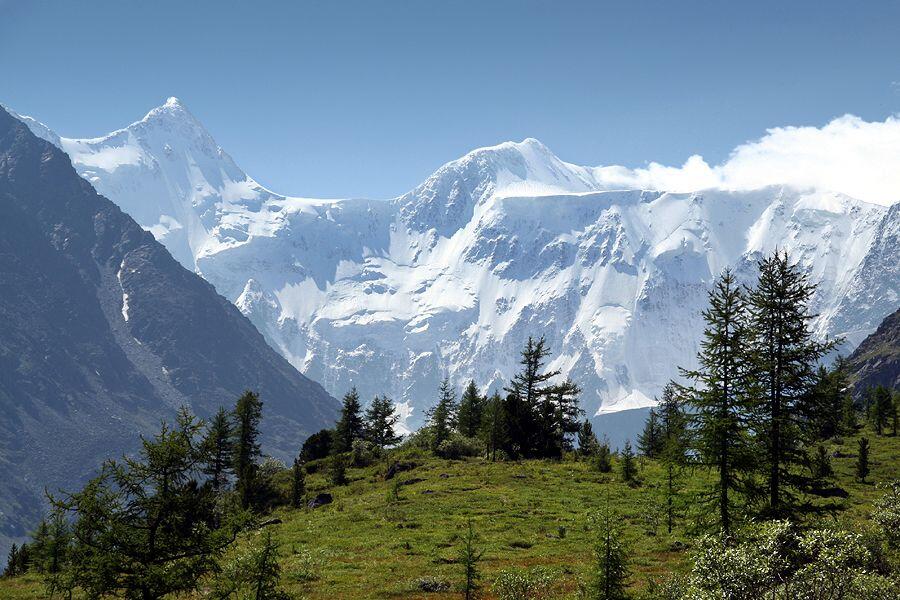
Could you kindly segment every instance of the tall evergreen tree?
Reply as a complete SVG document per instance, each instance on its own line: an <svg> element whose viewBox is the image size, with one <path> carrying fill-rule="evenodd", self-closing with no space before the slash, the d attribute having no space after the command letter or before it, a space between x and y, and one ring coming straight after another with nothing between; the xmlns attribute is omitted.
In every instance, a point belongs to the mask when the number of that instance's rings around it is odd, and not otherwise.
<svg viewBox="0 0 900 600"><path fill-rule="evenodd" d="M855 466L855 472L858 480L864 483L870 472L869 461L869 450L870 446L868 438L864 437L860 437L858 444L858 449L857 458Z"/></svg>
<svg viewBox="0 0 900 600"><path fill-rule="evenodd" d="M885 386L880 385L869 390L868 393L870 397L870 417L871 423L878 436L883 435L884 429L891 426L893 419L893 410L894 408L892 394Z"/></svg>
<svg viewBox="0 0 900 600"><path fill-rule="evenodd" d="M550 353L543 336L539 340L529 337L520 359L521 370L515 375L509 386L504 389L507 393L505 409L507 416L508 436L506 452L513 457L523 456L530 457L545 455L547 448L545 435L552 432L556 415L551 399L554 393L559 393L559 387L548 383L552 379L559 375L559 371L542 372L546 359ZM574 397L577 410L577 387L565 390L561 400L568 405Z"/></svg>
<svg viewBox="0 0 900 600"><path fill-rule="evenodd" d="M638 437L638 452L643 456L650 458L654 458L658 457L662 447L662 437L656 411L655 409L651 408L645 423L644 429Z"/></svg>
<svg viewBox="0 0 900 600"><path fill-rule="evenodd" d="M208 476L208 480L214 492L218 493L227 486L229 476L233 469L234 462L233 457L233 434L230 414L221 406L209 423L202 445L204 456L203 473Z"/></svg>
<svg viewBox="0 0 900 600"><path fill-rule="evenodd" d="M665 486L664 491L666 506L666 518L667 530L670 534L673 530L675 515L675 505L679 490L681 476L687 460L688 435L687 428L687 418L680 404L676 394L676 387L670 383L665 387L658 407L660 435L661 439L659 457L665 473Z"/></svg>
<svg viewBox="0 0 900 600"><path fill-rule="evenodd" d="M362 410L357 390L354 386L350 391L345 394L342 400L341 416L336 426L333 444L333 451L337 453L348 452L352 449L353 442L364 437L365 431Z"/></svg>
<svg viewBox="0 0 900 600"><path fill-rule="evenodd" d="M774 515L790 510L796 500L796 492L808 488L810 483L802 469L806 456L804 444L815 438L815 432L809 432L809 399L815 396L816 378L816 363L835 346L832 342L819 342L814 340L808 323L816 316L809 313L808 306L816 287L798 265L791 263L786 253L776 252L758 263L759 272L757 284L748 294L752 341L751 357L754 383L753 389L758 409L751 426L762 443L765 459L768 512Z"/></svg>
<svg viewBox="0 0 900 600"><path fill-rule="evenodd" d="M247 521L245 513L229 514L220 525L217 518L216 499L210 488L201 484L197 478L203 458L200 423L186 411L182 411L175 426L164 425L154 438L145 439L137 456L105 463L99 475L87 483L82 490L53 501L54 507L71 515L73 546L64 567L73 585L80 587L88 598L121 595L126 598L153 600L169 595L176 596L195 590L204 575L217 570L220 557Z"/></svg>
<svg viewBox="0 0 900 600"><path fill-rule="evenodd" d="M437 404L428 411L428 423L431 433L431 450L437 453L443 442L449 439L451 433L456 427L457 406L455 393L448 378L444 378L441 383Z"/></svg>
<svg viewBox="0 0 900 600"><path fill-rule="evenodd" d="M810 434L814 441L826 440L840 433L843 407L846 391L849 386L843 360L839 358L834 369L830 370L821 365L816 373L814 382L807 405L807 417L809 421Z"/></svg>
<svg viewBox="0 0 900 600"><path fill-rule="evenodd" d="M466 387L460 401L457 420L458 422L457 426L460 433L467 437L476 437L481 428L481 424L486 400L479 392L474 380L470 380Z"/></svg>
<svg viewBox="0 0 900 600"><path fill-rule="evenodd" d="M572 450L574 437L578 432L581 426L580 418L583 413L578 404L578 399L581 389L572 381L567 379L564 383L548 387L539 405L539 412L537 445L532 450L533 454L546 458L561 458L564 452Z"/></svg>
<svg viewBox="0 0 900 600"><path fill-rule="evenodd" d="M381 448L395 445L401 441L402 437L396 433L394 428L400 417L395 414L395 407L393 402L386 396L376 396L366 412L365 417L365 435L367 440Z"/></svg>
<svg viewBox="0 0 900 600"><path fill-rule="evenodd" d="M507 445L507 422L505 410L505 403L499 394L495 393L486 400L481 426L480 437L484 443L487 459L496 460L498 455Z"/></svg>
<svg viewBox="0 0 900 600"><path fill-rule="evenodd" d="M747 312L745 298L730 269L726 269L709 292L709 306L702 314L706 324L698 357L699 368L695 370L682 370L683 376L695 383L691 386L677 386L678 390L690 408L694 447L701 461L717 471L716 483L709 499L715 501L719 527L727 534L731 530L735 492L746 491L748 478L754 466L747 433L751 407L748 399L749 383Z"/></svg>
<svg viewBox="0 0 900 600"><path fill-rule="evenodd" d="M857 407L852 395L848 392L844 392L841 411L841 422L840 431L842 434L849 435L856 431L859 425L858 418L858 412Z"/></svg>
<svg viewBox="0 0 900 600"><path fill-rule="evenodd" d="M329 456L333 450L335 431L330 429L323 429L309 436L304 442L301 448L299 456L300 460L304 463L325 458Z"/></svg>
<svg viewBox="0 0 900 600"><path fill-rule="evenodd" d="M233 451L234 471L236 479L236 489L243 508L252 507L258 484L258 461L261 456L259 440L262 411L262 402L257 394L248 390L238 399L234 411L234 424L233 428L234 442Z"/></svg>
<svg viewBox="0 0 900 600"><path fill-rule="evenodd" d="M599 448L599 442L594 432L590 421L586 418L579 427L577 443L580 455L588 457L595 455Z"/></svg>

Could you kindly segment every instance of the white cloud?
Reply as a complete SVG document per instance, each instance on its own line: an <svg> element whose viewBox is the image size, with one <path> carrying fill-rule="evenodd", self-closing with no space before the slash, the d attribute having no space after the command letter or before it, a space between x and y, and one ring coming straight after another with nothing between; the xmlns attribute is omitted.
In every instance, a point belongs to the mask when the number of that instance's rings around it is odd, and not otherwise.
<svg viewBox="0 0 900 600"><path fill-rule="evenodd" d="M699 155L691 156L680 168L651 163L645 168L631 169L615 166L597 168L594 173L604 185L610 187L634 187L685 192L713 188L731 190L755 189L770 185L790 185L802 188L817 188L835 191L869 202L886 205L900 201L900 118L893 116L882 122L867 122L850 114L835 119L822 127L783 127L770 129L761 139L737 146L723 164L711 166Z"/></svg>

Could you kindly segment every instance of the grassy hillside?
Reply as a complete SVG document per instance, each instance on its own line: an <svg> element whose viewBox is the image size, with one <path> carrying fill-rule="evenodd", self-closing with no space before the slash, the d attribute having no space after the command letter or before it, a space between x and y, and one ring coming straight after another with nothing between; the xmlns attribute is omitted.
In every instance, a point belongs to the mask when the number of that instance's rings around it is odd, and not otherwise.
<svg viewBox="0 0 900 600"><path fill-rule="evenodd" d="M641 589L649 578L687 568L694 523L703 517L695 498L710 477L703 469L686 473L680 521L672 535L667 534L660 510L662 473L658 465L646 460L640 472L641 485L632 488L618 481L617 473L601 474L584 461L487 462L477 459L450 461L412 453L392 458L416 464L411 470L399 473L399 500L390 496L394 480L384 481L385 462L347 471L351 482L347 486L331 487L324 473L315 472L307 478L308 496L327 490L334 495L334 503L315 509L280 509L270 516L283 522L270 526L281 545L284 588L298 596L312 599L415 598L457 598L463 568L456 562L461 537L470 518L485 550L481 565L486 591L500 571L507 568L545 566L556 572L556 588L552 597L562 597L577 590L577 582L591 562L593 540L588 517L608 502L621 516L632 557L632 587ZM839 485L849 492L849 498L815 502L815 506L835 509L824 517L810 511L808 520L831 519L855 528L866 524L872 501L880 494L875 484L900 478L900 438L880 437L865 431L872 444L872 473L866 485L855 481L853 475L857 437L829 446ZM0 596L13 599L45 597L36 575L0 582ZM423 592L418 580L428 577L451 584L449 592Z"/></svg>

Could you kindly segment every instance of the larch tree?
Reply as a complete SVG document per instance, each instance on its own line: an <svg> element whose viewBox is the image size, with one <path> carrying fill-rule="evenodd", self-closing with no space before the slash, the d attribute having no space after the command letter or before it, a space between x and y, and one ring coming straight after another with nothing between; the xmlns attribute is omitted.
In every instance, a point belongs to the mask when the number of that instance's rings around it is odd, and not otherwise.
<svg viewBox="0 0 900 600"><path fill-rule="evenodd" d="M336 426L333 443L333 452L337 453L348 452L352 449L353 441L364 438L365 428L359 396L357 391L354 387L345 394L342 400L342 406L340 418Z"/></svg>
<svg viewBox="0 0 900 600"><path fill-rule="evenodd" d="M486 400L479 392L474 380L470 380L465 389L460 400L457 421L457 427L460 433L467 437L476 437L481 428L481 423L484 411Z"/></svg>
<svg viewBox="0 0 900 600"><path fill-rule="evenodd" d="M688 386L677 385L678 392L689 408L693 447L702 463L715 470L717 475L713 490L708 499L716 505L717 524L727 535L731 530L733 518L734 493L747 490L746 484L754 466L748 431L752 408L749 396L750 386L750 373L748 355L749 338L746 299L731 270L727 268L717 280L708 295L710 304L702 313L705 326L697 358L698 368L691 370L682 369L682 376L694 383Z"/></svg>
<svg viewBox="0 0 900 600"><path fill-rule="evenodd" d="M385 395L375 397L365 413L364 426L366 439L377 446L383 448L396 445L403 438L395 432L395 426L399 419L393 402Z"/></svg>
<svg viewBox="0 0 900 600"><path fill-rule="evenodd" d="M236 489L242 507L246 509L252 506L256 492L258 475L258 463L261 456L259 440L263 404L258 394L248 390L237 401L233 415L234 420L233 431L233 467L236 480Z"/></svg>
<svg viewBox="0 0 900 600"><path fill-rule="evenodd" d="M230 475L233 471L233 435L231 417L226 409L221 406L209 423L203 440L202 447L204 455L203 473L209 477L208 481L214 492L218 493L225 489L228 483Z"/></svg>

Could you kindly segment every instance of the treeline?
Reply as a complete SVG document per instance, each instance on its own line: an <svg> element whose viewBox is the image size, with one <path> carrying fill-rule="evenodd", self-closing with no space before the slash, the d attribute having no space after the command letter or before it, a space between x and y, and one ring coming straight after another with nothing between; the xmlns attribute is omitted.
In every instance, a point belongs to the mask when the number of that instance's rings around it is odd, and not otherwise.
<svg viewBox="0 0 900 600"><path fill-rule="evenodd" d="M483 454L488 459L557 458L574 449L575 436L583 430L579 418L583 413L578 404L579 387L570 380L551 384L560 375L560 371L545 371L544 367L550 352L544 339L529 338L520 358L521 369L514 377L502 395L497 391L490 395L482 395L474 381L470 381L459 398L447 378L442 381L434 406L428 411L426 425L410 436L403 444L429 450L439 457L454 458ZM382 449L399 443L401 438L393 432L397 421L393 403L386 397L376 397L364 414L357 390L353 389L343 397L341 416L335 427L317 432L304 443L299 458L303 463L354 451L367 445Z"/></svg>

